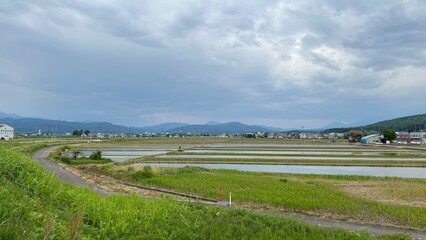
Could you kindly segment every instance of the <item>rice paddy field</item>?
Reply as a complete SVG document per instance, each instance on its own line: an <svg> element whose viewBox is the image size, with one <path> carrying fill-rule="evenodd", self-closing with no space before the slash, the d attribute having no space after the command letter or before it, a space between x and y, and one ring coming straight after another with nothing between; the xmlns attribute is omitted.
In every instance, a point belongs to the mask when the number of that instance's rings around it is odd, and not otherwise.
<svg viewBox="0 0 426 240"><path fill-rule="evenodd" d="M269 141L220 142L216 143L210 140L204 144L202 140L185 144L175 140L175 145L165 142L167 149L158 142L151 144L141 144L89 146L80 146L86 150L102 148L109 152L113 146L117 155L130 157L126 160L120 160L115 163L89 168L93 173L106 175L114 178L147 186L158 187L218 200L220 191L227 193L231 192L237 206L250 209L266 209L277 212L294 212L336 219L422 229L426 228L426 151L421 148L400 148L400 146L354 145L343 143L338 144L323 142L307 144L301 141L292 141L273 143ZM162 150L163 152L138 156L129 154L130 152L157 151ZM301 174L287 171L292 168L309 168ZM358 168L358 171L345 171L349 168ZM318 172L318 168L325 169L329 172ZM177 151L178 146L182 146L183 151ZM280 173L274 170L284 168Z"/></svg>
<svg viewBox="0 0 426 240"><path fill-rule="evenodd" d="M132 195L122 195L102 196L95 193L86 188L72 186L61 181L53 174L43 168L28 156L36 150L56 143L35 142L27 143L10 142L0 144L0 239L409 239L409 236L401 234L394 235L372 236L367 231L355 232L326 228L312 227L294 219L254 213L243 209L221 208L194 203L180 202L172 198L164 197L152 199L147 199ZM182 173L189 175L200 172L191 168L183 168ZM173 175L176 170L164 169L162 174ZM113 168L116 164L109 164L99 168ZM280 174L281 183L294 181L290 179L284 180ZM246 182L252 180L242 177L241 181ZM225 175L234 176L224 171ZM178 186L182 181L177 181Z"/></svg>

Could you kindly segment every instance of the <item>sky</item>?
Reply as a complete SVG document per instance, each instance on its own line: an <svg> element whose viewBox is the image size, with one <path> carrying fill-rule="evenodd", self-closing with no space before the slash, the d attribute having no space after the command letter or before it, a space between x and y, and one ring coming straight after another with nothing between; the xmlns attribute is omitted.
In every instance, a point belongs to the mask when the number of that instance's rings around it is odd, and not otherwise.
<svg viewBox="0 0 426 240"><path fill-rule="evenodd" d="M421 0L360 1L356 0L298 0L290 1L238 0L186 1L57 0L0 0L0 111L24 116L75 121L106 121L129 126L145 126L168 122L203 123L211 121L227 122L231 121L287 128L317 128L336 121L348 123L365 120L380 120L425 113L426 65L426 2Z"/></svg>

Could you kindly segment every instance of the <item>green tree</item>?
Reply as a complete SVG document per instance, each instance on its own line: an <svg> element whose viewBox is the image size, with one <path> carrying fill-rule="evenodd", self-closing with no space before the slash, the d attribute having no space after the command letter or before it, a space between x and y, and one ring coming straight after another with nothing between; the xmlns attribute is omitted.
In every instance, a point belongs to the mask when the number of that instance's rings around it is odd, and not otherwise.
<svg viewBox="0 0 426 240"><path fill-rule="evenodd" d="M392 141L396 139L397 137L397 136L396 132L392 129L388 129L383 132L383 137L387 140Z"/></svg>
<svg viewBox="0 0 426 240"><path fill-rule="evenodd" d="M73 136L81 136L82 134L82 130L74 130L73 132Z"/></svg>
<svg viewBox="0 0 426 240"><path fill-rule="evenodd" d="M89 130L85 130L84 133L86 135L87 135L91 132Z"/></svg>

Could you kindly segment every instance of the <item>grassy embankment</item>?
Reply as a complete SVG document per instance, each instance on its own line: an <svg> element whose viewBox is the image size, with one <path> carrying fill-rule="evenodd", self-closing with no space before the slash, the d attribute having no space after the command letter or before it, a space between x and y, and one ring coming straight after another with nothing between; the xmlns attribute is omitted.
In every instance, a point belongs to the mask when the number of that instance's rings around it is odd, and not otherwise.
<svg viewBox="0 0 426 240"><path fill-rule="evenodd" d="M212 170L188 167L182 168L167 168L155 167L151 170L130 166L123 166L116 164L92 169L92 171L114 177L125 181L154 186L190 193L209 198L219 198L219 189L223 189L224 193L232 192L234 201L240 206L247 206L251 208L269 208L288 211L299 212L342 219L393 225L422 229L426 229L426 180L412 180L408 179L344 176L299 175L291 174L256 173L226 170ZM148 174L143 172L147 170L152 172Z"/></svg>
<svg viewBox="0 0 426 240"><path fill-rule="evenodd" d="M0 239L376 239L365 232L353 233L337 230L313 228L294 220L255 214L246 211L204 206L196 204L181 203L171 199L154 199L148 200L133 196L117 196L103 197L83 188L71 186L62 182L56 177L29 158L27 154L39 148L48 145L39 144L23 147L16 147L26 154L10 150L0 145ZM399 239L408 237L401 235L380 237L384 239Z"/></svg>

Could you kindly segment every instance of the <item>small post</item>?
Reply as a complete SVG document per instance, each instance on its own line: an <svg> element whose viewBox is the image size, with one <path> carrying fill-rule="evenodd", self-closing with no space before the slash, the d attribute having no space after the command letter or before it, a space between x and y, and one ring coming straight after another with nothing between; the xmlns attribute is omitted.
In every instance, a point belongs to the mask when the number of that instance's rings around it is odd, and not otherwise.
<svg viewBox="0 0 426 240"><path fill-rule="evenodd" d="M229 195L229 206L233 205L232 204L232 192L230 192Z"/></svg>

